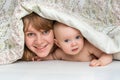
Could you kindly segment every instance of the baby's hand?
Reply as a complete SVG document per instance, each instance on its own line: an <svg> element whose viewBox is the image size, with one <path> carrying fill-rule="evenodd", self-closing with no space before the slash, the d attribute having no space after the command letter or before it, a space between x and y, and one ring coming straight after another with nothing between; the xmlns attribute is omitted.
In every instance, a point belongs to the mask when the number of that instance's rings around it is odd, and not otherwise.
<svg viewBox="0 0 120 80"><path fill-rule="evenodd" d="M40 57L36 56L32 58L32 61L41 61L42 59Z"/></svg>
<svg viewBox="0 0 120 80"><path fill-rule="evenodd" d="M94 59L90 62L89 66L90 64L91 67L95 67L102 66L102 62L100 60Z"/></svg>

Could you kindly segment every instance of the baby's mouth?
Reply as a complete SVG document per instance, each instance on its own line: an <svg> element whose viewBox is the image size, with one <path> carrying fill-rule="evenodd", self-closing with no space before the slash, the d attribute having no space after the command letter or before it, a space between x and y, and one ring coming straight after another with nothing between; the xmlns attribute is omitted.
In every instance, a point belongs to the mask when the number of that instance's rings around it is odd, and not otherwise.
<svg viewBox="0 0 120 80"><path fill-rule="evenodd" d="M78 50L78 48L75 48L71 50L73 51L73 52Z"/></svg>

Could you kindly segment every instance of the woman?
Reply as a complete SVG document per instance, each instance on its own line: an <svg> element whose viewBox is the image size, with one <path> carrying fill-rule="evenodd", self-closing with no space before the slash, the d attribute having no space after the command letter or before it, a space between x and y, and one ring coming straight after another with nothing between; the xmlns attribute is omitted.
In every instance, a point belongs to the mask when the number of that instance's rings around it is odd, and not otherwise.
<svg viewBox="0 0 120 80"><path fill-rule="evenodd" d="M23 60L32 61L30 60L35 60L36 56L37 57L37 61L39 56L39 60L43 60L45 58L46 60L46 58L49 54L53 52L55 47L54 46L54 37L52 27L53 29L53 21L40 17L39 15L33 12L33 13L30 14L22 18L24 26L24 29L23 29L25 36L25 44L24 53L22 59ZM49 60L50 58L51 57L53 56L49 56Z"/></svg>

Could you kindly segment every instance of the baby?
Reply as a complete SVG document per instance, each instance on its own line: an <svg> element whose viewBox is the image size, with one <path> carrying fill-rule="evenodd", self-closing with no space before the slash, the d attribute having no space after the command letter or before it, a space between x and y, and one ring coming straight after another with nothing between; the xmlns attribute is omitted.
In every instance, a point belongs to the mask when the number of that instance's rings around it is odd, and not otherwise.
<svg viewBox="0 0 120 80"><path fill-rule="evenodd" d="M97 48L86 40L82 35L79 30L76 29L68 26L64 24L57 22L56 21L54 25L55 43L59 48L57 48L55 52L52 55L53 58L59 60L75 61L81 61L85 62L90 61L90 66L96 67L97 66L104 66L110 63L111 63L113 58L111 54L107 54L102 51L101 50Z"/></svg>

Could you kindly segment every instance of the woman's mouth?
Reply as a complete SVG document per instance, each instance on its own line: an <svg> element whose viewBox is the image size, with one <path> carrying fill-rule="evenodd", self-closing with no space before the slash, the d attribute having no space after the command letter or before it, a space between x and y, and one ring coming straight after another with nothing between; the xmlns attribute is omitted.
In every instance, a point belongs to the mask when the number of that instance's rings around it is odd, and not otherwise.
<svg viewBox="0 0 120 80"><path fill-rule="evenodd" d="M34 47L39 51L44 51L46 49L47 45L43 45L45 46L42 46L38 47L40 46Z"/></svg>

